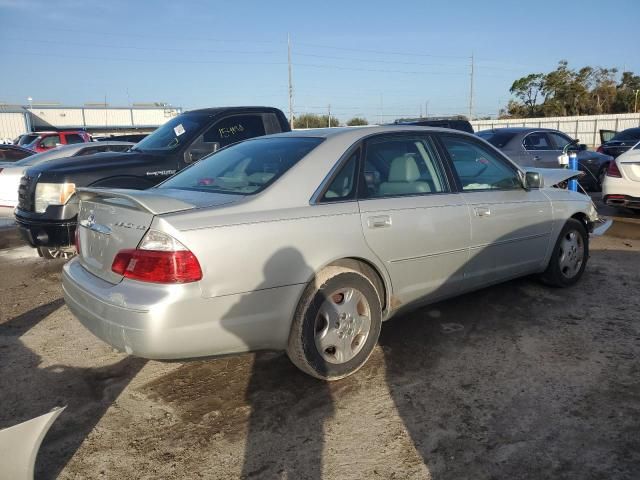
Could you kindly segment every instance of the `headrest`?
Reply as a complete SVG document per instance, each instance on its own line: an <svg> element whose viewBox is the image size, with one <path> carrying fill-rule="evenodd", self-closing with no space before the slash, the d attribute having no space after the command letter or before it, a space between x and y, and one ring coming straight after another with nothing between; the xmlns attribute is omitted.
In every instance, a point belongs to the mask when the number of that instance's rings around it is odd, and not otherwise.
<svg viewBox="0 0 640 480"><path fill-rule="evenodd" d="M412 155L408 154L393 159L391 163L388 180L390 182L414 182L420 178L420 172L416 162Z"/></svg>

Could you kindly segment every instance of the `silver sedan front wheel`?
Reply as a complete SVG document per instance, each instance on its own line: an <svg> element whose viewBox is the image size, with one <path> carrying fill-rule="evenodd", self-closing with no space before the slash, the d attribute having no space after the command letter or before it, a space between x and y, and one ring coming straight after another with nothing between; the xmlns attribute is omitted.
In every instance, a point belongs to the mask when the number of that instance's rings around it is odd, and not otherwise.
<svg viewBox="0 0 640 480"><path fill-rule="evenodd" d="M558 258L560 270L565 277L570 279L576 276L580 272L584 257L584 241L579 231L572 229L565 233L561 241Z"/></svg>

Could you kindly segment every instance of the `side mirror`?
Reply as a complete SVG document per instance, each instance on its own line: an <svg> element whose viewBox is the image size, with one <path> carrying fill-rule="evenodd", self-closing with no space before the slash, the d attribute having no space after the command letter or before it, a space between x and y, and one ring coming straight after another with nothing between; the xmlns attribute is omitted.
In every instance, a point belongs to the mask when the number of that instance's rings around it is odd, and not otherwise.
<svg viewBox="0 0 640 480"><path fill-rule="evenodd" d="M540 173L533 171L529 171L525 173L523 185L525 189L529 190L530 189L538 189L543 187L543 179Z"/></svg>
<svg viewBox="0 0 640 480"><path fill-rule="evenodd" d="M579 144L578 146L578 150L581 151L586 151L588 147L587 146L586 144Z"/></svg>

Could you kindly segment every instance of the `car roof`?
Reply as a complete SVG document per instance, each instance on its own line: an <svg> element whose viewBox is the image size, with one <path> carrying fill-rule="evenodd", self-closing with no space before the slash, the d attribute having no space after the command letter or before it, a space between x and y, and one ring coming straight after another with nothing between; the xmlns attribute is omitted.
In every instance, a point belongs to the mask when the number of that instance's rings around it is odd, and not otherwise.
<svg viewBox="0 0 640 480"><path fill-rule="evenodd" d="M404 132L431 132L454 133L473 137L473 135L456 129L433 127L421 126L401 125L396 125L367 126L359 127L343 127L310 129L299 129L288 132L279 133L268 136L271 137L310 137L321 138L352 137L353 141L375 134L393 133Z"/></svg>
<svg viewBox="0 0 640 480"><path fill-rule="evenodd" d="M521 133L525 133L537 131L556 132L564 133L556 129L545 128L531 127L499 127L501 128L496 128L481 130L477 132L477 134L487 132Z"/></svg>
<svg viewBox="0 0 640 480"><path fill-rule="evenodd" d="M217 114L224 113L228 111L235 113L247 111L246 112L258 110L264 111L275 112L280 112L280 110L274 107L260 106L229 106L225 107L217 107L189 110L183 113L184 114L200 113L209 114Z"/></svg>

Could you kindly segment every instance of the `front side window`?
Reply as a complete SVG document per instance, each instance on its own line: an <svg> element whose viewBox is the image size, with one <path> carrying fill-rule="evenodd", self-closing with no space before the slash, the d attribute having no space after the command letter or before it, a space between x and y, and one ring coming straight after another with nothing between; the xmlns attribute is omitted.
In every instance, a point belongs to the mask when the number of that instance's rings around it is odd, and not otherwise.
<svg viewBox="0 0 640 480"><path fill-rule="evenodd" d="M454 169L458 175L464 191L500 189L521 189L521 183L515 169L499 158L487 148L480 144L461 137L441 136L442 140L453 162Z"/></svg>
<svg viewBox="0 0 640 480"><path fill-rule="evenodd" d="M257 193L273 183L282 175L323 141L321 138L301 137L277 137L275 138L261 138L237 144L212 154L180 172L162 184L157 188L173 188L211 192L247 195Z"/></svg>
<svg viewBox="0 0 640 480"><path fill-rule="evenodd" d="M427 137L408 137L403 136L374 139L367 142L364 174L366 185L365 195L370 198L405 195L447 192L445 177L435 156L434 151Z"/></svg>
<svg viewBox="0 0 640 480"><path fill-rule="evenodd" d="M236 115L221 120L212 126L208 131L204 133L203 140L206 143L217 143L222 147L247 139L265 135L265 129L263 120L261 115Z"/></svg>
<svg viewBox="0 0 640 480"><path fill-rule="evenodd" d="M553 132L549 132L548 134L551 140L554 145L554 150L562 150L569 144L573 142L569 137Z"/></svg>
<svg viewBox="0 0 640 480"><path fill-rule="evenodd" d="M526 150L534 151L538 150L551 150L555 149L550 145L547 135L543 132L535 132L526 136L523 141L523 144Z"/></svg>
<svg viewBox="0 0 640 480"><path fill-rule="evenodd" d="M60 141L60 136L58 135L52 135L45 137L41 140L40 145L41 147L46 148L55 148Z"/></svg>

